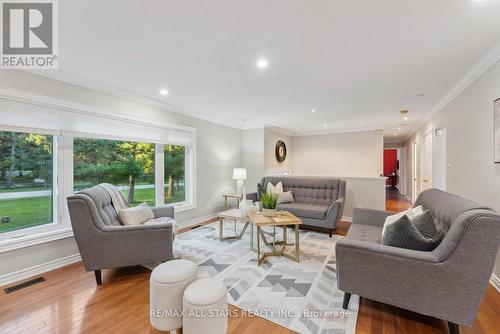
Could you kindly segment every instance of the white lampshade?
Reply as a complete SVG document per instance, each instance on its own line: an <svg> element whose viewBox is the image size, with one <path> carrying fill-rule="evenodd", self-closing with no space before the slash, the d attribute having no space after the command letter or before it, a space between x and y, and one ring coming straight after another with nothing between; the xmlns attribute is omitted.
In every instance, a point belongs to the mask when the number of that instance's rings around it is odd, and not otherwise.
<svg viewBox="0 0 500 334"><path fill-rule="evenodd" d="M244 168L234 168L233 173L233 180L246 180L247 176L246 175L246 169Z"/></svg>

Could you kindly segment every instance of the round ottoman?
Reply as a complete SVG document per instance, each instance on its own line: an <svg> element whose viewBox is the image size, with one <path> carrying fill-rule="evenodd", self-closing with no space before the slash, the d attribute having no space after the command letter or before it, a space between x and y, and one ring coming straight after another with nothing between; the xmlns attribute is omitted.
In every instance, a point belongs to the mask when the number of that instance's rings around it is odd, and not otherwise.
<svg viewBox="0 0 500 334"><path fill-rule="evenodd" d="M197 334L201 333L208 334L225 334L227 330L227 293L224 284L219 280L211 278L202 278L192 283L185 289L183 303L184 310L183 327L183 334Z"/></svg>
<svg viewBox="0 0 500 334"><path fill-rule="evenodd" d="M152 326L159 331L167 331L177 329L182 327L182 312L183 294L186 287L191 283L197 279L197 267L193 262L186 260L173 260L159 265L152 271L150 279L150 321Z"/></svg>

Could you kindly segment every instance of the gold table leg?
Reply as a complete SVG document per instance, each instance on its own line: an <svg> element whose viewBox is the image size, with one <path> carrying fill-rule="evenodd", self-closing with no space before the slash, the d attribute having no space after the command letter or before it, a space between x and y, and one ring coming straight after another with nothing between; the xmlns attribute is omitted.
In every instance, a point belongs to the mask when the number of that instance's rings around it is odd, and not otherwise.
<svg viewBox="0 0 500 334"><path fill-rule="evenodd" d="M265 234L263 232L260 226L257 226L257 248L258 266L262 263L266 257L275 256L282 256L300 263L299 229L299 225L295 223L295 256L284 253L285 247L290 244L287 244L287 226L283 226L283 240L279 241L276 241L276 230L274 225L273 228L273 242L266 242ZM263 253L261 258L260 251L260 241L261 237L268 247L272 244L272 252L267 252ZM277 244L282 246L280 250L275 249Z"/></svg>
<svg viewBox="0 0 500 334"><path fill-rule="evenodd" d="M227 240L235 239L239 240L242 239L243 236L247 229L250 222L246 221L244 226L240 233L238 235L236 228L236 222L238 221L235 221L235 235L231 236L224 236L223 233L223 228L224 230L223 224L223 220L225 219L220 219L219 222L219 239L220 241Z"/></svg>

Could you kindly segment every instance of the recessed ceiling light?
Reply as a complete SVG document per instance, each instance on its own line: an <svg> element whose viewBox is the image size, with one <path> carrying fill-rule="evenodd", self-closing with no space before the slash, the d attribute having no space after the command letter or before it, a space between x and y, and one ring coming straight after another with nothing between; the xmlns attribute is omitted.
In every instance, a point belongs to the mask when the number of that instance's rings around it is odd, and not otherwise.
<svg viewBox="0 0 500 334"><path fill-rule="evenodd" d="M315 113L316 112L314 108L313 110L312 108L311 113Z"/></svg>
<svg viewBox="0 0 500 334"><path fill-rule="evenodd" d="M408 119L408 117L404 117L404 120L407 121Z"/></svg>
<svg viewBox="0 0 500 334"><path fill-rule="evenodd" d="M398 127L398 130L401 130L401 127Z"/></svg>
<svg viewBox="0 0 500 334"><path fill-rule="evenodd" d="M265 59L259 59L256 64L258 68L267 68L268 66L269 65L267 60Z"/></svg>
<svg viewBox="0 0 500 334"><path fill-rule="evenodd" d="M160 89L159 92L160 95L167 96L169 93L170 92L166 89Z"/></svg>
<svg viewBox="0 0 500 334"><path fill-rule="evenodd" d="M325 129L328 125L327 124L323 124L323 126Z"/></svg>
<svg viewBox="0 0 500 334"><path fill-rule="evenodd" d="M300 131L300 128L297 127L297 129L296 127L297 131Z"/></svg>

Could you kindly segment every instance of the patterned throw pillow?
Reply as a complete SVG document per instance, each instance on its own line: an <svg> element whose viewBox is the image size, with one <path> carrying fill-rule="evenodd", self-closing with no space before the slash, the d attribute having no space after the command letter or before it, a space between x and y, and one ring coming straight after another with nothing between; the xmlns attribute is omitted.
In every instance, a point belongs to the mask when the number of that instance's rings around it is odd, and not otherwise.
<svg viewBox="0 0 500 334"><path fill-rule="evenodd" d="M268 182L266 192L269 194L278 194L283 193L283 187L282 182L278 182L275 186L270 182Z"/></svg>
<svg viewBox="0 0 500 334"><path fill-rule="evenodd" d="M431 237L423 235L412 222L407 215L403 215L393 223L387 226L382 238L382 244L394 247L424 251L431 251L436 248L440 241L439 236ZM425 229L429 227L427 225ZM420 225L421 229L422 225Z"/></svg>
<svg viewBox="0 0 500 334"><path fill-rule="evenodd" d="M426 237L435 239L440 237L439 233L437 229L430 211L427 210L421 214L414 217L411 221L412 223L422 235Z"/></svg>

